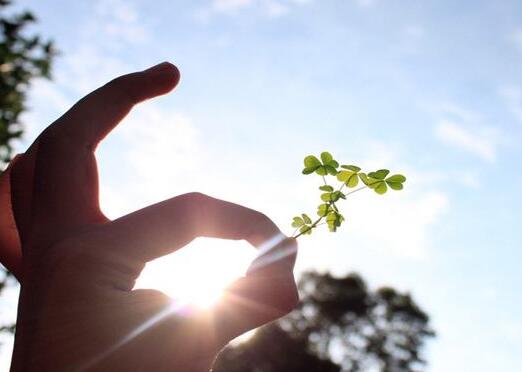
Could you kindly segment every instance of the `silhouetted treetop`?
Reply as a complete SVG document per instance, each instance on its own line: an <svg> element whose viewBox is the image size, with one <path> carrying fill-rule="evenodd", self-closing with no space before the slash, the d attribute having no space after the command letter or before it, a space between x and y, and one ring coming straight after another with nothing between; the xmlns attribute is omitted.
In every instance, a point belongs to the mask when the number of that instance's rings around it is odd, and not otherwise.
<svg viewBox="0 0 522 372"><path fill-rule="evenodd" d="M337 278L327 273L308 272L302 275L299 285L301 300L297 309L286 317L270 325L260 329L249 341L223 351L216 365L216 372L235 371L278 372L298 370L303 371L360 371L377 370L385 372L406 371L420 371L425 362L421 354L426 339L435 336L429 325L429 317L413 300L409 294L405 294L389 287L383 287L374 291L370 290L363 279L356 273Z"/></svg>

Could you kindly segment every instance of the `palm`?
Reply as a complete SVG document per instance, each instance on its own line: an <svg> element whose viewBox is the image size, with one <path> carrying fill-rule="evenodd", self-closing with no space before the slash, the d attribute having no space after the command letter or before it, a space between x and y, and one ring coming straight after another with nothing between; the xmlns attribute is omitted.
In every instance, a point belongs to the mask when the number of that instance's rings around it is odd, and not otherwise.
<svg viewBox="0 0 522 372"><path fill-rule="evenodd" d="M245 239L257 247L282 234L267 217L255 211L196 193L182 195L146 208L113 221L106 218L99 209L97 172L94 151L96 146L129 111L135 103L168 92L178 83L179 74L173 65L163 64L154 69L121 77L87 96L48 128L10 169L10 197L13 216L1 216L3 220L15 220L16 231L3 227L0 238L5 243L0 252L2 261L22 283L12 371L113 371L172 370L203 371L208 369L218 350L232 338L288 312L298 301L292 271L295 255L295 243L286 241L254 261L248 275L232 284L221 301L212 310L195 312L176 308L167 296L155 290L131 290L146 262L179 249L198 236L210 236L228 239ZM283 258L267 264L264 259L275 252Z"/></svg>

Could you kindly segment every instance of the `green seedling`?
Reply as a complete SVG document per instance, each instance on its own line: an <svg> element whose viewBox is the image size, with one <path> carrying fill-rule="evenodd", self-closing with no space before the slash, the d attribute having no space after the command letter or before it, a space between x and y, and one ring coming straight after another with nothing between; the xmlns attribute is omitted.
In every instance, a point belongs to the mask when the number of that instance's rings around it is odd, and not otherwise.
<svg viewBox="0 0 522 372"><path fill-rule="evenodd" d="M304 157L304 168L301 172L305 175L316 174L322 177L323 185L319 186L321 203L318 205L317 212L318 218L314 220L308 215L304 213L299 216L293 217L292 225L295 229L292 237L296 238L302 235L310 235L314 229L321 225L327 225L330 232L336 232L345 220L337 205L341 200L345 200L348 196L364 189L370 189L380 195L385 194L389 189L396 190L402 190L406 177L400 174L394 174L389 177L390 171L387 169L381 169L371 172L362 172L360 167L353 165L340 165L329 152L321 152L320 159L315 156L311 155ZM336 188L327 182L328 177L335 177L341 184Z"/></svg>

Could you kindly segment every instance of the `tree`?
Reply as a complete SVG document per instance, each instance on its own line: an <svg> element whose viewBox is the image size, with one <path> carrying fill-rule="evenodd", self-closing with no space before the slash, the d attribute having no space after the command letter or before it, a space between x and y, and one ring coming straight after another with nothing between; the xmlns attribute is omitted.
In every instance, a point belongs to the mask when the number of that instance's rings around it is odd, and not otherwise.
<svg viewBox="0 0 522 372"><path fill-rule="evenodd" d="M11 14L5 14L11 2L7 0L0 0L0 172L11 159L13 149L12 144L13 140L20 138L23 133L23 124L20 119L22 114L27 110L26 101L27 93L32 81L37 78L50 78L51 65L56 55L52 41L44 40L38 35L28 35L26 31L28 26L36 21L34 15L27 11ZM0 293L6 286L14 281L9 272L0 267ZM13 325L0 327L0 331L13 331Z"/></svg>
<svg viewBox="0 0 522 372"><path fill-rule="evenodd" d="M220 355L214 365L213 372L273 372L277 371L286 372L339 372L341 367L329 360L322 359L309 351L305 340L301 338L294 338L287 332L276 322L259 329L253 338L249 342L233 347L226 348Z"/></svg>
<svg viewBox="0 0 522 372"><path fill-rule="evenodd" d="M43 41L39 35L27 35L25 31L30 24L36 21L35 15L27 11L10 15L5 14L6 8L12 3L7 0L0 0L0 139L0 170L10 160L12 153L12 140L22 137L23 127L19 117L27 108L25 102L30 83L37 77L50 78L50 72L53 59L56 54L51 41Z"/></svg>
<svg viewBox="0 0 522 372"><path fill-rule="evenodd" d="M261 372L291 371L288 366L299 364L305 371L348 371L352 372L374 370L386 372L407 371L418 371L426 363L420 355L426 339L435 335L429 326L429 317L413 300L409 294L400 293L392 288L386 287L371 292L360 276L354 273L341 278L309 271L303 275L299 284L301 302L298 308L286 317L257 332L250 341L224 350L216 364L215 372L234 371L239 370ZM234 369L235 366L253 366L243 369ZM315 369L309 369L307 365L313 365ZM319 364L330 361L330 365ZM339 369L332 369L332 363ZM293 351L302 348L300 353Z"/></svg>

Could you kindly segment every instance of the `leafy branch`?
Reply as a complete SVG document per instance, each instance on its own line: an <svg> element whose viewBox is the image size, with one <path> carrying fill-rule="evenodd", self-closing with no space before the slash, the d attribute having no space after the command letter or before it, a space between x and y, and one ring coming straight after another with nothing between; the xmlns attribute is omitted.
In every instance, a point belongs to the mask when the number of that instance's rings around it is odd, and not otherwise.
<svg viewBox="0 0 522 372"><path fill-rule="evenodd" d="M318 218L314 220L308 215L304 213L299 216L293 217L292 225L295 229L292 237L296 238L302 235L310 235L314 229L321 225L326 224L330 232L336 232L345 220L336 203L341 200L345 200L348 196L365 189L371 189L376 193L380 195L385 194L389 189L396 190L402 190L407 177L400 174L396 174L389 176L390 171L387 169L381 169L367 173L361 171L360 167L353 165L340 165L329 152L321 152L320 159L313 155L306 156L304 159L304 168L301 172L305 175L314 174L321 176L324 184L318 187L321 192L320 198L322 202L317 209ZM341 184L336 189L326 181L328 176L335 177ZM350 190L344 191L345 187Z"/></svg>

